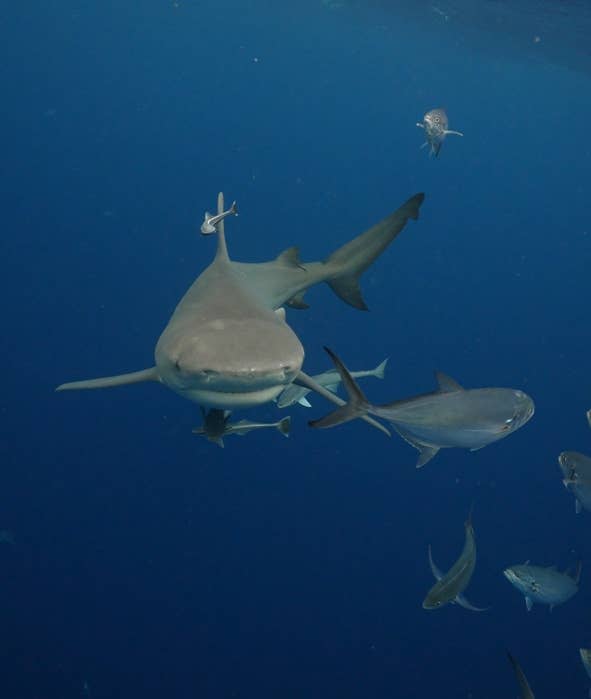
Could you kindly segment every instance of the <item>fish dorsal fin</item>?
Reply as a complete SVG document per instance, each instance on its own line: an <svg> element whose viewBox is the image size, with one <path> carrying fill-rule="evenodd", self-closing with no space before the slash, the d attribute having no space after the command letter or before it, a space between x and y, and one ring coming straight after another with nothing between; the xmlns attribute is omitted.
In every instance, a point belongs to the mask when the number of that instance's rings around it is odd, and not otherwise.
<svg viewBox="0 0 591 699"><path fill-rule="evenodd" d="M465 390L459 383L449 376L439 371L435 371L435 377L439 388L439 392L444 393L449 393L461 391Z"/></svg>
<svg viewBox="0 0 591 699"><path fill-rule="evenodd" d="M286 266L293 268L297 268L305 271L305 269L302 265L299 256L299 249L297 246L293 246L280 253L276 259L276 262L281 265Z"/></svg>
<svg viewBox="0 0 591 699"><path fill-rule="evenodd" d="M229 257L225 237L225 229L224 220L223 218L217 223L216 230L217 228L218 243L216 255L216 260L220 260L229 261ZM224 197L223 192L218 193L217 210L218 216L224 212Z"/></svg>

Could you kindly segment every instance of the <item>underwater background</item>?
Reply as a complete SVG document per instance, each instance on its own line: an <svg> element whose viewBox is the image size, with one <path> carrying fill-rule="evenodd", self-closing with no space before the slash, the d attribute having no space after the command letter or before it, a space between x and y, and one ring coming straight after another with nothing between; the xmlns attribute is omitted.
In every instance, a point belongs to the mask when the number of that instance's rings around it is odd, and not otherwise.
<svg viewBox="0 0 591 699"><path fill-rule="evenodd" d="M584 697L589 686L577 650L591 644L591 513L575 514L574 499L563 488L556 456L568 448L591 454L591 435L584 412L591 407L589 298L590 220L591 11L587 2L463 2L192 0L98 3L51 0L5 6L2 15L2 283L3 312L1 429L0 550L0 694L8 699L67 699L77 697L271 698L512 697L519 694L504 649L516 655L538 697ZM311 409L293 405L291 438L266 430L228 439L224 450L190 433L202 421L198 407L155 384L55 395L60 382L142 369L152 364L154 344L180 297L214 255L215 241L197 233L219 190L238 202L240 215L226 224L230 256L241 261L264 261L297 243L304 260L321 259L420 191L427 193L420 214L361 279L369 313L348 308L324 285L308 292L309 311L288 311L288 320L306 347L305 371L312 374L330 368L323 344L337 351L351 369L368 369L390 356L385 380L362 383L371 401L386 402L434 389L433 370L445 371L467 387L508 386L527 391L537 403L534 420L510 438L481 451L445 450L419 471L416 452L395 434L390 440L359 421L328 431L312 431L306 423L331 409L322 398L310 395ZM457 557L463 544L463 523L473 502L479 562L466 595L489 612L477 615L455 606L425 612L420 604L432 583L426 547L445 571ZM527 560L564 569L583 560L580 591L562 607L526 610L522 596L502 577L504 567ZM437 160L420 148L425 134L414 125L433 107L443 107L464 138L448 137ZM286 414L271 404L235 417L272 421Z"/></svg>

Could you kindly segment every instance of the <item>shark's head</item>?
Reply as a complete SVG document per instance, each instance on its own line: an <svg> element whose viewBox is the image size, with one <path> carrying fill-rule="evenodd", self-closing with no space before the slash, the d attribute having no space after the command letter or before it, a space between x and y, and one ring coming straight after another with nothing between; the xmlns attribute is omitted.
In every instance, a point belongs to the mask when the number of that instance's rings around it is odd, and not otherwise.
<svg viewBox="0 0 591 699"><path fill-rule="evenodd" d="M423 609L428 610L432 610L441 608L444 604L441 598L438 593L431 590L427 595L422 604Z"/></svg>
<svg viewBox="0 0 591 699"><path fill-rule="evenodd" d="M162 382L184 397L206 407L232 410L256 406L271 401L293 381L300 370L304 359L304 350L297 336L281 317L271 313L253 318L238 317L220 318L195 324L189 329L172 324L164 331L156 347L155 356L158 375Z"/></svg>

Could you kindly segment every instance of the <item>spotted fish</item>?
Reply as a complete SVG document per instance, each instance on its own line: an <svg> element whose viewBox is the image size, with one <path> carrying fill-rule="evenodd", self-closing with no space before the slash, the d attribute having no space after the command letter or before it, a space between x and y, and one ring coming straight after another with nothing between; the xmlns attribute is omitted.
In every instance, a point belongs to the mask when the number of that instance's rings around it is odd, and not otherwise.
<svg viewBox="0 0 591 699"><path fill-rule="evenodd" d="M441 147L446 136L451 135L463 136L463 133L453 130L448 129L449 124L446 112L441 108L429 110L424 116L422 122L417 122L416 126L424 129L427 141L421 147L430 146L430 155L438 157Z"/></svg>

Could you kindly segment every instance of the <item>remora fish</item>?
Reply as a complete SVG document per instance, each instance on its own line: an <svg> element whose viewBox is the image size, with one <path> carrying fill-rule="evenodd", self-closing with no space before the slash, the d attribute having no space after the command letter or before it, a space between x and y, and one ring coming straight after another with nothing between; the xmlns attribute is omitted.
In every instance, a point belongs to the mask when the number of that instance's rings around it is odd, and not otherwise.
<svg viewBox="0 0 591 699"><path fill-rule="evenodd" d="M312 427L329 428L367 414L382 418L391 423L400 435L420 452L416 467L421 467L436 455L441 448L467 448L474 451L511 434L526 423L534 414L534 404L531 398L519 390L500 388L465 389L452 379L437 371L438 391L383 405L374 405L369 403L341 360L329 349L325 347L340 374L349 398L348 403L321 419L309 423Z"/></svg>
<svg viewBox="0 0 591 699"><path fill-rule="evenodd" d="M312 407L306 397L312 390L292 384L283 391L277 398L277 404L279 408L285 408L297 403L305 407ZM331 391L336 392L341 381L340 376L336 370L330 370L310 377L318 384L326 388ZM383 379L386 366L388 359L384 359L378 366L371 370L352 371L350 375L357 379L368 377L373 377Z"/></svg>
<svg viewBox="0 0 591 699"><path fill-rule="evenodd" d="M290 417L288 416L277 422L273 423L260 423L244 420L234 423L229 423L230 411L225 411L213 408L208 411L202 410L204 422L202 427L192 429L193 434L202 435L222 448L224 447L223 437L234 434L242 436L255 429L268 428L274 428L288 438L290 431Z"/></svg>
<svg viewBox="0 0 591 699"><path fill-rule="evenodd" d="M203 235L209 235L217 232L216 225L230 215L238 215L236 200L234 201L229 209L216 215L213 215L206 211L204 216L204 220L201 226L200 230Z"/></svg>
<svg viewBox="0 0 591 699"><path fill-rule="evenodd" d="M578 563L575 573L571 575L569 571L559 572L555 566L547 567L534 566L527 562L509 567L503 571L504 575L514 587L518 589L525 597L526 608L529 612L535 602L548 605L552 608L567 601L577 592L581 573L581 562Z"/></svg>
<svg viewBox="0 0 591 699"><path fill-rule="evenodd" d="M409 218L417 219L425 195L417 193L396 211L334 252L323 262L300 263L297 248L289 248L272 261L258 264L232 262L229 257L226 245L223 218L217 225L217 251L213 262L199 276L181 300L160 337L155 348L155 367L126 374L63 384L55 390L94 389L150 381L162 383L181 395L203 406L224 409L252 407L271 401L297 378L337 405L343 404L338 397L316 385L301 369L305 350L279 310L285 304L302 307L304 291L314 285L325 281L341 299L358 309L366 309L359 285L359 277L403 229ZM217 198L219 216L224 212L222 193ZM382 425L372 420L373 425L388 433Z"/></svg>
<svg viewBox="0 0 591 699"><path fill-rule="evenodd" d="M474 571L476 562L476 547L475 536L470 514L464 525L465 529L465 542L461 555L447 573L443 574L434 563L430 544L428 550L431 570L437 582L429 591L423 602L423 608L429 610L439 608L448 603L456 603L469 610L480 612L486 610L472 605L465 597L463 593L469 583Z"/></svg>
<svg viewBox="0 0 591 699"><path fill-rule="evenodd" d="M464 134L460 132L448 129L448 119L445 111L440 108L428 111L424 116L422 122L417 122L416 126L424 129L427 141L420 147L430 146L430 155L438 156L443 142L446 136L451 135L463 136Z"/></svg>
<svg viewBox="0 0 591 699"><path fill-rule="evenodd" d="M582 663L588 676L591 678L591 649L580 648L579 652ZM589 691L589 695L591 698L591 688Z"/></svg>
<svg viewBox="0 0 591 699"><path fill-rule="evenodd" d="M563 475L563 483L566 489L574 495L575 499L575 510L577 514L581 512L582 508L591 511L591 458L575 451L565 451L560 454L558 458L559 465Z"/></svg>
<svg viewBox="0 0 591 699"><path fill-rule="evenodd" d="M535 696L520 665L516 659L507 651L508 658L513 668L520 690L522 699L535 699Z"/></svg>

